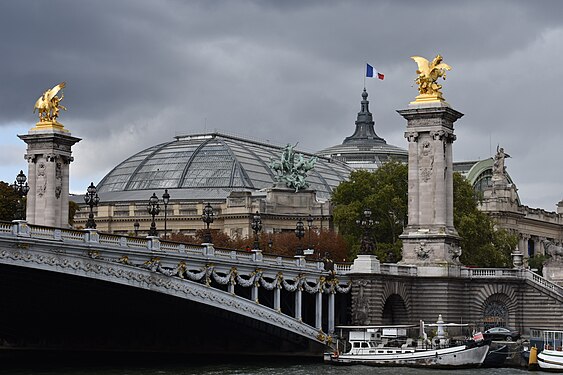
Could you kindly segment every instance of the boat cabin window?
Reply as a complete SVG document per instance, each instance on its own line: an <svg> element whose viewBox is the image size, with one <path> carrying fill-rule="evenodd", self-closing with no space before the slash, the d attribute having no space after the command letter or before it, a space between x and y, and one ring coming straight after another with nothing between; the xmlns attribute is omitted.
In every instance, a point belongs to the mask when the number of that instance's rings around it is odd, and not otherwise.
<svg viewBox="0 0 563 375"><path fill-rule="evenodd" d="M364 348L368 348L369 347L368 343L364 342L362 344L361 342L361 347Z"/></svg>
<svg viewBox="0 0 563 375"><path fill-rule="evenodd" d="M354 348L359 348L360 347L360 343L356 342L354 342L353 345Z"/></svg>

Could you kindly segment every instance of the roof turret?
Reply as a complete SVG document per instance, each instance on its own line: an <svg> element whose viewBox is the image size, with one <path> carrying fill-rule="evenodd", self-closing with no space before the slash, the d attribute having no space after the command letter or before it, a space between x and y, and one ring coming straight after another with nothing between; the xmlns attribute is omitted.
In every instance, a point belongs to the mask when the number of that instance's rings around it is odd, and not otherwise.
<svg viewBox="0 0 563 375"><path fill-rule="evenodd" d="M361 109L358 113L357 118L355 122L356 128L353 135L345 138L343 144L351 143L360 144L385 143L385 140L376 134L374 128L375 123L372 114L369 110L368 94L365 87L362 94Z"/></svg>

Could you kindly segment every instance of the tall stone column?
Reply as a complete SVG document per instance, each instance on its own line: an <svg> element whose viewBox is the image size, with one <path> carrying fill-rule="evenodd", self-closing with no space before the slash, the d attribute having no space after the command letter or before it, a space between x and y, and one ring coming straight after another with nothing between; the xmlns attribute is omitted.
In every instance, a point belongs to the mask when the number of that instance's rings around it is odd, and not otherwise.
<svg viewBox="0 0 563 375"><path fill-rule="evenodd" d="M31 223L35 222L35 217L36 195L34 194L28 193L26 200L26 220ZM26 156L25 158L28 162L28 176L36 176L36 157L32 155L30 156ZM28 178L28 183L30 188L30 192L36 191L36 179Z"/></svg>
<svg viewBox="0 0 563 375"><path fill-rule="evenodd" d="M460 238L453 224L453 172L452 145L455 139L453 123L464 115L453 109L445 101L435 101L422 103L414 102L410 104L408 109L398 111L407 121L407 129L404 136L409 140L408 209L409 222L400 238L403 240L403 263L427 267L425 271L420 269L419 274L439 275L448 274L448 265L459 265L460 247Z"/></svg>
<svg viewBox="0 0 563 375"><path fill-rule="evenodd" d="M74 137L60 123L52 122L40 122L25 135L18 135L27 145L27 152L25 157L29 164L28 175L30 190L27 197L28 202L26 212L27 221L31 224L58 227L68 227L69 165L72 160L71 147L82 139Z"/></svg>

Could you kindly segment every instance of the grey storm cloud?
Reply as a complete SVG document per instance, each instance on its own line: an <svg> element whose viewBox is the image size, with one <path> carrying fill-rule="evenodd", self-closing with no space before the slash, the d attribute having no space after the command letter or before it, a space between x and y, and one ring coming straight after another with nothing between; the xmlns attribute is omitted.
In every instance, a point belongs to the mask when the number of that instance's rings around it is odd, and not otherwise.
<svg viewBox="0 0 563 375"><path fill-rule="evenodd" d="M553 1L243 1L22 1L0 2L1 68L0 128L26 123L23 133L34 124L33 103L44 90L63 80L67 82L64 103L68 109L60 119L73 134L84 139L74 148L75 160L71 169L71 190L80 190L91 181L97 182L117 163L148 146L168 141L176 134L217 130L271 141L276 144L295 143L303 150L315 151L337 144L352 133L364 83L366 61L386 75L385 81L366 81L378 134L392 144L406 148L404 137L405 121L395 111L406 107L417 93L414 84L416 66L409 56L419 55L431 58L439 52L453 68L443 85L446 100L465 115L456 125L455 161L489 158L499 143L512 156L506 166L517 185L523 204L552 210L562 197L559 147L563 142L558 110L562 96L563 22L563 2ZM23 168L24 144L18 151L12 140L1 161L17 170Z"/></svg>

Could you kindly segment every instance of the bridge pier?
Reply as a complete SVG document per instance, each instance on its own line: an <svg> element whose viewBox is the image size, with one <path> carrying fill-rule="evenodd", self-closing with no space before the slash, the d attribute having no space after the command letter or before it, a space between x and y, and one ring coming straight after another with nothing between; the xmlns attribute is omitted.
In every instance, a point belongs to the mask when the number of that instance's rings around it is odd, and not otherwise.
<svg viewBox="0 0 563 375"><path fill-rule="evenodd" d="M51 124L40 122L25 135L18 135L27 145L27 151L25 158L28 162L28 180L30 189L27 196L28 203L26 210L26 217L30 224L42 225L68 228L69 166L73 159L71 149L74 144L80 141L80 138L72 137L69 131L65 129L59 123L57 127Z"/></svg>

